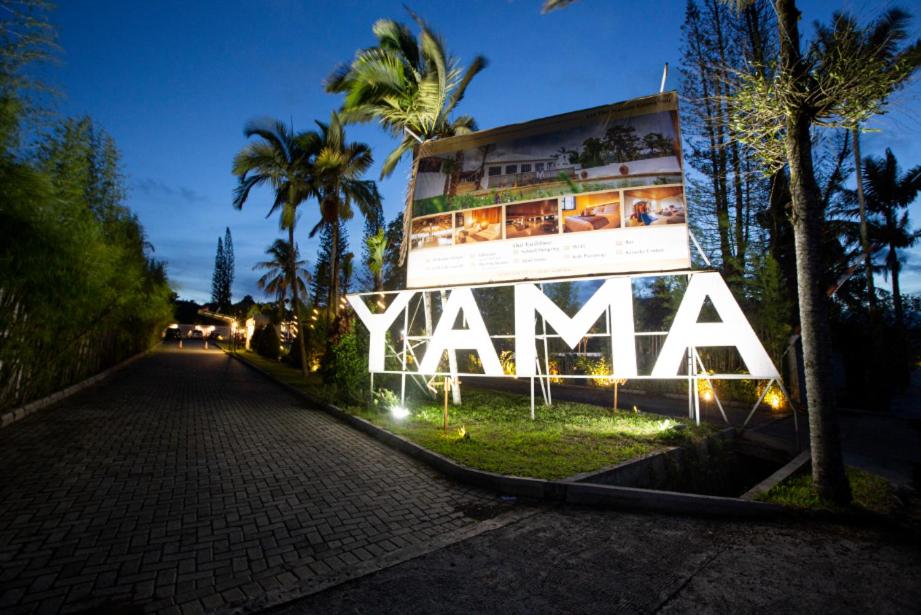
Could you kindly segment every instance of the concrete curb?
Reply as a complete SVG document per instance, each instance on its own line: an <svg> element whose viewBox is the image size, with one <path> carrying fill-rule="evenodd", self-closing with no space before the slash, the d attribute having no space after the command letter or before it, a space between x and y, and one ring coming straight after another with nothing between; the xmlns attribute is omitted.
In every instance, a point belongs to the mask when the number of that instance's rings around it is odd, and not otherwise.
<svg viewBox="0 0 921 615"><path fill-rule="evenodd" d="M754 501L760 495L766 493L775 486L792 475L811 462L811 451L808 449L803 451L782 467L739 497L744 500Z"/></svg>
<svg viewBox="0 0 921 615"><path fill-rule="evenodd" d="M97 374L45 397L14 409L0 415L0 428L6 427L37 411L50 406L87 388L97 384L123 368L151 352L152 348L135 355Z"/></svg>
<svg viewBox="0 0 921 615"><path fill-rule="evenodd" d="M625 509L713 516L771 517L786 510L778 505L732 498L574 482L569 480L547 480L504 475L466 467L356 416L350 414L335 406L316 399L295 387L279 381L267 372L235 353L227 353L243 364L317 408L375 439L428 465L448 477L468 485L513 496L576 504Z"/></svg>
<svg viewBox="0 0 921 615"><path fill-rule="evenodd" d="M610 478L634 471L643 471L644 466L658 458L666 458L681 453L685 447L671 446L617 464L604 467L595 470L583 472L566 478L567 482L591 483L608 485ZM736 435L736 428L729 427L721 430L708 438L702 445L706 445L734 439ZM619 483L623 486L636 486L634 485Z"/></svg>

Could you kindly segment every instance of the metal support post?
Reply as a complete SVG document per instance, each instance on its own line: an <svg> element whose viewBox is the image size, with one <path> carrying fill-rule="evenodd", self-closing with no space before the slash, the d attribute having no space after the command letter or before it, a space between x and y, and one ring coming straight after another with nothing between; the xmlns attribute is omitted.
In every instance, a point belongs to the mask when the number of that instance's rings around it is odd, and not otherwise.
<svg viewBox="0 0 921 615"><path fill-rule="evenodd" d="M746 419L743 424L741 428L744 429L747 425L749 421L766 395L769 390L771 386L775 381L775 379L771 379L766 386L762 393L758 399L755 403Z"/></svg>
<svg viewBox="0 0 921 615"><path fill-rule="evenodd" d="M694 371L694 419L699 426L700 424L700 388L697 384L697 364L692 361L691 363L691 367ZM697 356L697 348L691 348L691 354Z"/></svg>
<svg viewBox="0 0 921 615"><path fill-rule="evenodd" d="M406 372L406 368L408 349L407 350L409 330L409 303L408 301L404 310L404 321L402 333L401 374L401 406L405 407Z"/></svg>
<svg viewBox="0 0 921 615"><path fill-rule="evenodd" d="M550 377L550 363L548 350L547 333L546 321L542 313L541 315L542 329L543 335L544 357L544 374L546 378L546 382L545 405L548 406L552 405L552 399ZM543 292L543 284L540 285L541 292Z"/></svg>
<svg viewBox="0 0 921 615"><path fill-rule="evenodd" d="M708 376L707 370L695 348L695 357L700 369L708 383L713 396L719 410L726 424L730 426L730 423L714 387L712 379Z"/></svg>
<svg viewBox="0 0 921 615"><path fill-rule="evenodd" d="M535 398L534 379L533 375L530 379L530 416L531 420L535 420Z"/></svg>
<svg viewBox="0 0 921 615"><path fill-rule="evenodd" d="M689 228L688 233L693 243L699 254L704 261L708 267L712 267L711 262L703 250L701 246L693 233Z"/></svg>

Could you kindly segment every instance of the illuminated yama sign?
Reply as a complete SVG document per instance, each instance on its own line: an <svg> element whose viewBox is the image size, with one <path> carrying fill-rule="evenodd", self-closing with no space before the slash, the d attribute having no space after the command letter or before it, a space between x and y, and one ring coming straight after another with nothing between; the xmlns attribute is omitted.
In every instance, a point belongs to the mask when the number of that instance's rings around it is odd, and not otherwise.
<svg viewBox="0 0 921 615"><path fill-rule="evenodd" d="M568 316L533 283L514 284L515 357L516 377L537 377L538 358L536 325L539 317L571 348L575 348L602 316L609 316L606 337L610 336L612 373L613 378L632 378L643 377L661 379L688 378L679 371L688 358L689 349L708 347L735 347L746 365L751 379L779 379L778 372L719 273L706 272L691 275L687 289L650 374L640 374L637 365L633 305L632 279L628 277L606 279L574 316ZM414 372L427 376L441 374L439 367L445 352L471 350L477 352L484 373L466 375L505 376L493 342L470 287L459 287L449 291L439 320L427 342L424 352ZM407 373L404 353L404 369L398 371L385 369L387 333L402 313L407 319L410 300L421 291L407 290L399 292L383 313L372 313L360 295L350 295L348 300L370 333L369 371L380 373ZM708 297L721 322L698 322L699 315ZM459 315L464 326L455 328Z"/></svg>

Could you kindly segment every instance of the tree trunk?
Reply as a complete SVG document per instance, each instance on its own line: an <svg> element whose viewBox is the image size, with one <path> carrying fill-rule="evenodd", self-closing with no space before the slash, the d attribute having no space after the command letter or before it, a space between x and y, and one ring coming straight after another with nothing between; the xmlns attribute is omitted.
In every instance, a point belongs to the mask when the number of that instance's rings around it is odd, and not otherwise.
<svg viewBox="0 0 921 615"><path fill-rule="evenodd" d="M331 234L332 240L332 245L330 257L330 278L328 296L328 326L333 326L338 310L338 265L339 231L338 214L336 218L332 223L333 225Z"/></svg>
<svg viewBox="0 0 921 615"><path fill-rule="evenodd" d="M862 162L860 152L860 146L859 127L855 126L852 131L858 203L859 211L861 246L863 251L866 281L871 321L875 321L876 307L876 300L868 233L864 193L862 183Z"/></svg>
<svg viewBox="0 0 921 615"><path fill-rule="evenodd" d="M892 279L892 288L893 302L897 332L900 337L903 335L903 308L900 290L900 282L899 278L900 272L900 264L898 260L898 256L895 248L890 245L890 251L889 260Z"/></svg>
<svg viewBox="0 0 921 615"><path fill-rule="evenodd" d="M286 289L283 289L279 296L278 306L279 314L279 324L283 323L285 319L285 308L284 306L287 292Z"/></svg>
<svg viewBox="0 0 921 615"><path fill-rule="evenodd" d="M835 394L832 379L830 334L825 293L821 283L821 258L823 214L813 167L810 133L811 120L802 106L791 106L787 112L784 141L790 172L790 184L793 203L793 219L798 291L809 418L813 481L819 496L840 503L848 503L851 498L850 487L845 473L835 412ZM786 75L785 84L795 90L803 90L806 70L800 55L798 24L799 13L794 0L775 0L780 43L781 69Z"/></svg>
<svg viewBox="0 0 921 615"><path fill-rule="evenodd" d="M911 380L911 362L909 358L907 339L904 331L902 298L900 288L900 264L896 250L894 246L890 246L889 264L892 277L892 291L896 325L896 346L898 365L897 384L902 387L907 387Z"/></svg>
<svg viewBox="0 0 921 615"><path fill-rule="evenodd" d="M403 235L401 245L400 256L398 264L401 266L406 262L410 248L413 211L413 200L417 176L420 157L420 149L418 145L413 147L413 155L410 179L407 190L404 206Z"/></svg>
<svg viewBox="0 0 921 615"><path fill-rule="evenodd" d="M289 283L291 287L293 306L293 310L297 323L297 329L298 351L300 355L301 365L301 370L304 376L308 375L309 369L305 347L305 340L301 307L297 285L296 256L294 237L294 225L292 224L288 229L290 249L289 268Z"/></svg>

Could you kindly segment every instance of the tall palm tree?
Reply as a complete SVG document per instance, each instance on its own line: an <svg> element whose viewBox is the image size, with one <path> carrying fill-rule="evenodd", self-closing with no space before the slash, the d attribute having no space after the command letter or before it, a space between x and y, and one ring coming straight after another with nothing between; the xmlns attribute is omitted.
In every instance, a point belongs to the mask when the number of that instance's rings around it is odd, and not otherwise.
<svg viewBox="0 0 921 615"><path fill-rule="evenodd" d="M266 272L257 280L257 285L260 289L276 298L279 314L279 323L283 322L285 318L285 310L284 306L288 291L296 284L298 295L307 293L307 285L310 279L310 275L305 266L306 261L298 259L299 254L295 245L294 256L296 274L293 281L290 274L291 250L291 244L281 239L277 239L265 252L271 259L254 264L253 270L261 270Z"/></svg>
<svg viewBox="0 0 921 615"><path fill-rule="evenodd" d="M381 200L375 181L361 179L373 162L369 145L358 142L347 142L343 125L338 114L333 112L328 124L317 121L319 132L315 132L318 146L313 168L313 176L320 207L321 219L310 232L311 238L326 225L331 229L333 249L330 254L330 278L327 307L331 324L338 313L339 279L338 245L339 239L339 222L353 218L352 204L366 217L380 217Z"/></svg>
<svg viewBox="0 0 921 615"><path fill-rule="evenodd" d="M260 120L249 122L244 129L244 135L248 139L256 136L259 140L248 144L234 157L232 170L239 180L234 192L233 206L238 209L242 208L254 187L268 185L275 191L275 198L266 217L280 210L280 228L288 231L288 243L293 246L298 206L312 196L317 195L312 173L312 160L319 148L318 136L313 132L296 133L278 120ZM298 344L303 374L307 375L308 369L298 285L293 283L290 288L298 325ZM288 250L288 274L290 279L297 279L297 267L295 250Z"/></svg>
<svg viewBox="0 0 921 615"><path fill-rule="evenodd" d="M886 11L880 18L865 28L860 27L855 18L845 13L834 13L831 27L817 26L815 49L826 63L834 63L836 58L847 58L848 62L864 66L865 70L881 81L891 81L894 89L902 86L918 62L921 51L921 40L902 48L899 47L908 39L909 14L897 8ZM852 136L856 179L856 196L860 226L860 236L871 315L875 313L875 295L865 198L863 184L860 148L860 125L871 118L873 114L863 111L866 106L865 95L857 90L854 101L842 101L843 106L854 107L845 114L853 114L853 122L849 128Z"/></svg>
<svg viewBox="0 0 921 615"><path fill-rule="evenodd" d="M875 239L887 247L886 266L892 278L893 307L898 330L903 330L904 320L900 284L901 263L899 257L899 251L914 245L921 235L921 231L912 231L907 208L916 198L921 190L921 165L914 167L902 175L897 161L891 150L887 149L884 157L877 158L867 157L862 160L865 171L863 185L868 213L876 219L871 232Z"/></svg>
<svg viewBox="0 0 921 615"><path fill-rule="evenodd" d="M421 18L410 12L412 18L421 30L417 39L406 24L383 18L374 24L372 30L378 42L377 46L361 50L350 64L338 67L327 80L326 89L330 92L345 93L345 98L340 113L344 122L376 122L400 139L399 145L385 158L380 177L389 176L405 153L413 151L413 164L404 213L404 235L408 237L408 229L412 216L412 197L417 169L418 143L431 139L466 134L476 130L475 120L467 114L451 118L473 77L486 67L487 59L478 55L465 70L456 58L449 55L442 40ZM405 257L410 242L404 240L401 261Z"/></svg>

